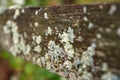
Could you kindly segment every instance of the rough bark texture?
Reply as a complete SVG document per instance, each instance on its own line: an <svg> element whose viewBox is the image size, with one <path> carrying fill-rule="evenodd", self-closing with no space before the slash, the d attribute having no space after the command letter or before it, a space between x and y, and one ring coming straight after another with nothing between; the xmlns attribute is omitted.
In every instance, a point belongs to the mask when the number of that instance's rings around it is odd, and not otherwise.
<svg viewBox="0 0 120 80"><path fill-rule="evenodd" d="M116 3L112 4L102 4L82 5L62 6L44 7L36 8L14 9L6 10L4 13L0 14L0 47L11 52L14 56L18 56L32 62L53 72L56 72L62 76L70 80L110 80L119 80L120 78L120 68L119 63L120 65L120 3Z"/></svg>

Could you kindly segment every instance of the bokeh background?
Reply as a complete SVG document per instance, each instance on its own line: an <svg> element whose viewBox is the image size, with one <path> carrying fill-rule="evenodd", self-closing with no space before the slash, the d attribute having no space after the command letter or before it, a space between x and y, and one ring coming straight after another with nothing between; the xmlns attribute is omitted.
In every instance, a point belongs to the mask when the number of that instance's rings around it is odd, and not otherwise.
<svg viewBox="0 0 120 80"><path fill-rule="evenodd" d="M28 62L19 58L16 58L11 55L10 54L9 52L5 51L0 48L0 80L67 80L63 78L54 73L52 73L48 71L45 69L33 64L30 62ZM64 5L69 4L67 5L72 4L89 4L102 3L106 3L110 2L108 3L120 2L120 0L0 0L0 10L4 8L5 8L15 5L22 7L32 7L47 6Z"/></svg>
<svg viewBox="0 0 120 80"><path fill-rule="evenodd" d="M7 7L13 5L27 6L49 6L58 5L71 4L84 4L93 3L91 4L96 3L101 3L105 2L103 3L108 2L120 2L120 0L0 0L0 6L2 6L6 7L7 5Z"/></svg>

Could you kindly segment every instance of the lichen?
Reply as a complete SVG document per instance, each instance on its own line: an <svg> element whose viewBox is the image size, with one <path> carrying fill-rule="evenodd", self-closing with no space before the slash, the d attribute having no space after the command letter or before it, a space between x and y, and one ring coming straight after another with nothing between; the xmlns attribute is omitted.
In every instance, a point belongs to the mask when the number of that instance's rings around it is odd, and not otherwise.
<svg viewBox="0 0 120 80"><path fill-rule="evenodd" d="M3 31L5 34L9 34L12 33L12 36L13 44L10 49L9 51L15 56L20 53L22 52L25 56L26 55L30 53L31 48L29 44L26 44L26 42L24 38L23 39L23 35L18 32L18 27L14 21L9 20L5 23L7 24L3 27Z"/></svg>
<svg viewBox="0 0 120 80"><path fill-rule="evenodd" d="M107 71L108 69L108 64L104 62L103 61L101 70L103 71Z"/></svg>
<svg viewBox="0 0 120 80"><path fill-rule="evenodd" d="M18 9L16 9L14 14L13 19L16 19L20 14L20 10Z"/></svg>
<svg viewBox="0 0 120 80"><path fill-rule="evenodd" d="M59 34L59 36L61 40L60 41L61 41L61 43L64 45L64 49L67 55L67 54L69 59L71 59L72 57L74 57L74 49L71 43L73 43L75 36L74 37L73 30L71 28L68 29L68 33L65 32L63 32L63 34ZM72 42L70 43L70 42Z"/></svg>
<svg viewBox="0 0 120 80"><path fill-rule="evenodd" d="M95 54L96 43L91 43L91 45L86 49L88 50L83 51L80 58L79 57L75 57L74 60L73 64L76 68L77 69L79 74L80 74L82 75L77 78L78 79L79 78L81 80L93 80L93 77L92 73L91 73L88 71L88 67L91 67L94 72L95 69L93 59L93 57ZM79 64L79 68L78 66Z"/></svg>
<svg viewBox="0 0 120 80"><path fill-rule="evenodd" d="M120 80L120 78L116 75L109 71L110 72L108 72L103 75L102 74L101 80Z"/></svg>
<svg viewBox="0 0 120 80"><path fill-rule="evenodd" d="M69 70L71 70L72 66L73 68L73 63L72 65L71 61L66 60L63 64L63 68L64 66Z"/></svg>
<svg viewBox="0 0 120 80"><path fill-rule="evenodd" d="M35 36L37 35L32 35L33 42L32 40L33 45L35 45L33 50L38 53L40 53L42 49L41 48L40 43L42 42L42 38L41 35Z"/></svg>
<svg viewBox="0 0 120 80"><path fill-rule="evenodd" d="M85 39L81 36L78 36L75 40L79 42L81 42Z"/></svg>
<svg viewBox="0 0 120 80"><path fill-rule="evenodd" d="M46 64L46 69L51 70L52 68L51 62L48 61L46 62L47 66Z"/></svg>
<svg viewBox="0 0 120 80"><path fill-rule="evenodd" d="M96 36L99 40L100 39L102 38L102 35L99 33L97 33Z"/></svg>
<svg viewBox="0 0 120 80"><path fill-rule="evenodd" d="M111 5L108 13L111 15L115 14L114 13L117 9L116 5L112 4L114 5Z"/></svg>
<svg viewBox="0 0 120 80"><path fill-rule="evenodd" d="M45 19L49 19L48 14L46 13L44 13L44 17Z"/></svg>
<svg viewBox="0 0 120 80"><path fill-rule="evenodd" d="M38 15L38 12L40 11L36 10L35 13L35 15Z"/></svg>
<svg viewBox="0 0 120 80"><path fill-rule="evenodd" d="M21 9L21 13L25 13L25 10L23 9Z"/></svg>
<svg viewBox="0 0 120 80"><path fill-rule="evenodd" d="M57 59L60 54L61 54L61 50L59 45L56 45L55 41L50 40L48 44L48 54L53 62L54 59Z"/></svg>
<svg viewBox="0 0 120 80"><path fill-rule="evenodd" d="M73 29L70 27L69 27L67 32L68 34L69 41L72 43L74 42L74 39L75 37Z"/></svg>
<svg viewBox="0 0 120 80"><path fill-rule="evenodd" d="M85 5L83 8L83 13L87 13L87 9Z"/></svg>
<svg viewBox="0 0 120 80"><path fill-rule="evenodd" d="M87 22L88 20L89 19L85 16L84 15L83 20Z"/></svg>
<svg viewBox="0 0 120 80"><path fill-rule="evenodd" d="M37 52L38 53L42 52L41 51L41 49L40 45L36 45L38 46L35 46L33 50Z"/></svg>
<svg viewBox="0 0 120 80"><path fill-rule="evenodd" d="M38 26L38 22L36 22L34 24L36 28Z"/></svg>
<svg viewBox="0 0 120 80"><path fill-rule="evenodd" d="M46 36L51 35L52 35L52 30L49 26L45 33Z"/></svg>
<svg viewBox="0 0 120 80"><path fill-rule="evenodd" d="M94 27L93 23L89 22L88 27L88 29L92 29Z"/></svg>
<svg viewBox="0 0 120 80"><path fill-rule="evenodd" d="M116 32L120 38L120 26L116 31Z"/></svg>

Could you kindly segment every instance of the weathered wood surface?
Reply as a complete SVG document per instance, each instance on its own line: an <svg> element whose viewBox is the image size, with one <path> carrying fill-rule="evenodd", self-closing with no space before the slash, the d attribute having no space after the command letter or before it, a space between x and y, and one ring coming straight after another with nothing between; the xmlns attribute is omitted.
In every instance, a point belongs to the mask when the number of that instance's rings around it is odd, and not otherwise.
<svg viewBox="0 0 120 80"><path fill-rule="evenodd" d="M18 56L32 62L53 72L56 72L62 76L70 80L110 80L120 80L120 3L114 3L112 4L103 4L81 5L61 6L45 7L33 8L17 9L13 9L7 10L3 13L0 14L0 47L10 52L15 56Z"/></svg>

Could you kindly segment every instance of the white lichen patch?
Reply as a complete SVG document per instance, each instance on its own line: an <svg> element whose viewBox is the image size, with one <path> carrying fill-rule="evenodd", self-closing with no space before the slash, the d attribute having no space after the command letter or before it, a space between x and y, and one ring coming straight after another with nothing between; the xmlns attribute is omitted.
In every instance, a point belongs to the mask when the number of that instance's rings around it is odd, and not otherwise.
<svg viewBox="0 0 120 80"><path fill-rule="evenodd" d="M36 46L35 46L33 50L37 52L38 53L42 52L41 51L41 47L42 46L38 45Z"/></svg>
<svg viewBox="0 0 120 80"><path fill-rule="evenodd" d="M83 20L87 22L88 20L89 19L85 16L84 15Z"/></svg>
<svg viewBox="0 0 120 80"><path fill-rule="evenodd" d="M94 80L93 77L93 76L90 72L84 71L83 70L83 75L81 76L82 78L82 80Z"/></svg>
<svg viewBox="0 0 120 80"><path fill-rule="evenodd" d="M39 57L36 61L37 63L37 64L41 66L41 62Z"/></svg>
<svg viewBox="0 0 120 80"><path fill-rule="evenodd" d="M35 36L37 35L32 35L33 42L37 43L35 44L40 44L42 42L42 38L41 35Z"/></svg>
<svg viewBox="0 0 120 80"><path fill-rule="evenodd" d="M35 15L38 15L39 10L36 10L35 13Z"/></svg>
<svg viewBox="0 0 120 80"><path fill-rule="evenodd" d="M65 51L68 56L68 59L70 59L74 57L74 50L73 46L69 43L66 43L64 46Z"/></svg>
<svg viewBox="0 0 120 80"><path fill-rule="evenodd" d="M99 40L100 39L102 38L102 35L99 33L97 33L96 36Z"/></svg>
<svg viewBox="0 0 120 80"><path fill-rule="evenodd" d="M36 34L35 36L33 33L32 38L33 42L32 40L33 45L35 45L33 50L38 53L40 53L42 49L41 48L40 43L42 42L42 38L41 35L36 36Z"/></svg>
<svg viewBox="0 0 120 80"><path fill-rule="evenodd" d="M111 15L113 15L116 10L117 10L117 6L113 4L114 5L111 5L108 13Z"/></svg>
<svg viewBox="0 0 120 80"><path fill-rule="evenodd" d="M105 30L108 34L109 33L112 31L110 28L106 28Z"/></svg>
<svg viewBox="0 0 120 80"><path fill-rule="evenodd" d="M21 49L21 52L25 55L29 54L29 53L31 49L30 45L29 44L25 44L25 41L22 35L20 33L20 37L18 38L20 38L19 42L19 46L18 44L20 51ZM15 39L15 38L14 37L14 39Z"/></svg>
<svg viewBox="0 0 120 80"><path fill-rule="evenodd" d="M85 39L81 36L79 36L74 40L81 42Z"/></svg>
<svg viewBox="0 0 120 80"><path fill-rule="evenodd" d="M18 27L14 21L9 20L5 23L7 24L3 27L3 30L5 34L9 34L12 33L12 36L13 44L10 49L10 52L15 56L20 53L22 52L25 56L26 55L30 53L31 48L29 44L26 44L26 42L23 37L23 35L18 32Z"/></svg>
<svg viewBox="0 0 120 80"><path fill-rule="evenodd" d="M44 66L46 63L45 64L46 61L44 57L40 57L41 64Z"/></svg>
<svg viewBox="0 0 120 80"><path fill-rule="evenodd" d="M51 62L48 61L46 62L47 66L46 64L46 69L51 70L52 68Z"/></svg>
<svg viewBox="0 0 120 80"><path fill-rule="evenodd" d="M12 24L10 20L7 21L5 26L3 26L3 31L5 34L9 34L11 32L11 28L10 30Z"/></svg>
<svg viewBox="0 0 120 80"><path fill-rule="evenodd" d="M33 55L32 60L34 64L36 61L36 59Z"/></svg>
<svg viewBox="0 0 120 80"><path fill-rule="evenodd" d="M44 13L44 19L49 19L48 14L46 13Z"/></svg>
<svg viewBox="0 0 120 80"><path fill-rule="evenodd" d="M108 64L104 62L103 64L102 62L102 71L108 71Z"/></svg>
<svg viewBox="0 0 120 80"><path fill-rule="evenodd" d="M80 75L83 71L84 70L80 67L79 66L78 72Z"/></svg>
<svg viewBox="0 0 120 80"><path fill-rule="evenodd" d="M18 9L16 9L14 14L13 19L16 19L20 14L20 10Z"/></svg>
<svg viewBox="0 0 120 80"><path fill-rule="evenodd" d="M116 32L120 38L120 26L116 31Z"/></svg>
<svg viewBox="0 0 120 80"><path fill-rule="evenodd" d="M87 50L82 53L81 62L83 66L82 67L82 68L86 68L88 66L94 66L93 62L93 58L91 58L95 55L95 51L96 45L95 43L92 43L91 46L89 46Z"/></svg>
<svg viewBox="0 0 120 80"><path fill-rule="evenodd" d="M71 69L73 66L73 64L69 61L68 60L64 62L63 66L65 66L68 70L72 70Z"/></svg>
<svg viewBox="0 0 120 80"><path fill-rule="evenodd" d="M60 46L58 45L56 45L55 41L50 40L48 44L48 55L50 56L51 60L57 59L58 57L59 55L60 57L61 51Z"/></svg>
<svg viewBox="0 0 120 80"><path fill-rule="evenodd" d="M21 9L21 13L25 13L25 10L23 9Z"/></svg>
<svg viewBox="0 0 120 80"><path fill-rule="evenodd" d="M101 9L103 9L104 8L102 4L100 4L99 7Z"/></svg>
<svg viewBox="0 0 120 80"><path fill-rule="evenodd" d="M85 5L83 8L83 13L87 13L87 9Z"/></svg>
<svg viewBox="0 0 120 80"><path fill-rule="evenodd" d="M48 60L49 58L49 56L47 52L45 55L45 59Z"/></svg>
<svg viewBox="0 0 120 80"><path fill-rule="evenodd" d="M74 65L77 70L78 68L78 66L81 62L79 57L75 57L73 62L73 66Z"/></svg>
<svg viewBox="0 0 120 80"><path fill-rule="evenodd" d="M23 34L26 39L27 37L27 33L25 31Z"/></svg>
<svg viewBox="0 0 120 80"><path fill-rule="evenodd" d="M39 35L40 36L36 36L36 43L39 44L41 43L42 39L43 38Z"/></svg>
<svg viewBox="0 0 120 80"><path fill-rule="evenodd" d="M77 80L76 74L72 72L71 73L70 71L68 80Z"/></svg>
<svg viewBox="0 0 120 80"><path fill-rule="evenodd" d="M73 30L70 26L67 31L68 32L63 32L63 33L58 35L58 36L61 40L60 41L64 46L65 53L68 55L68 59L72 59L70 58L74 57L74 49L71 43L75 42L74 41L75 36L74 35Z"/></svg>
<svg viewBox="0 0 120 80"><path fill-rule="evenodd" d="M36 28L38 26L38 22L36 22L34 24Z"/></svg>
<svg viewBox="0 0 120 80"><path fill-rule="evenodd" d="M67 33L68 33L68 37L70 42L73 43L74 41L75 36L72 28L70 27L69 26Z"/></svg>
<svg viewBox="0 0 120 80"><path fill-rule="evenodd" d="M88 25L88 29L92 29L94 27L93 23L90 22Z"/></svg>
<svg viewBox="0 0 120 80"><path fill-rule="evenodd" d="M52 30L49 26L45 33L46 36L51 35L52 35Z"/></svg>
<svg viewBox="0 0 120 80"><path fill-rule="evenodd" d="M32 27L34 25L31 23L29 23L29 27Z"/></svg>
<svg viewBox="0 0 120 80"><path fill-rule="evenodd" d="M109 72L105 73L103 76L102 74L101 80L120 80L120 78L116 75L111 72Z"/></svg>

